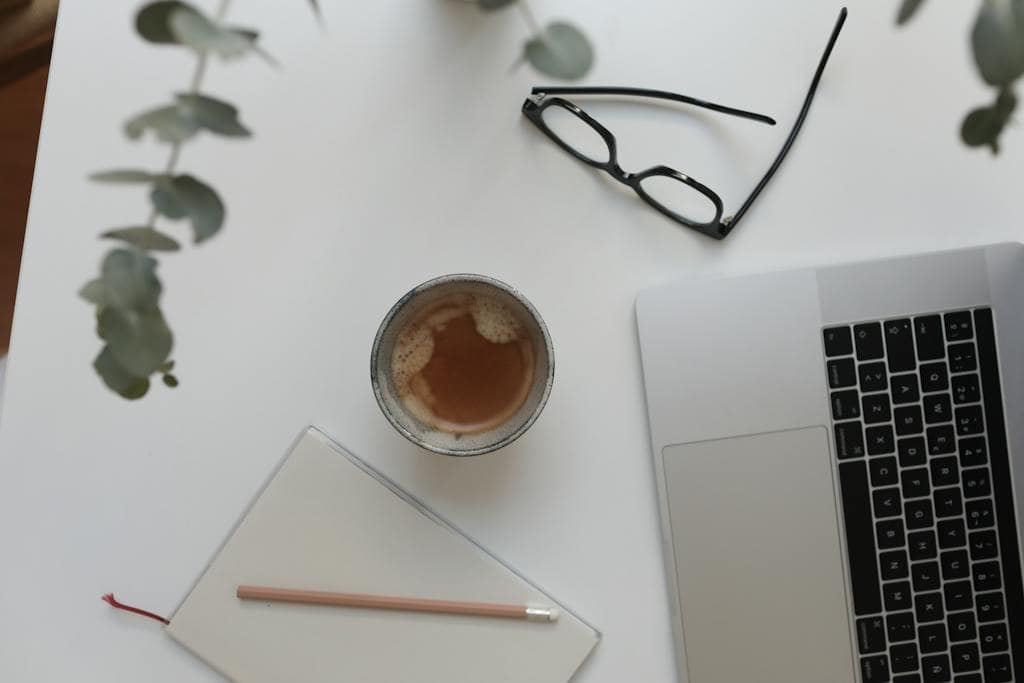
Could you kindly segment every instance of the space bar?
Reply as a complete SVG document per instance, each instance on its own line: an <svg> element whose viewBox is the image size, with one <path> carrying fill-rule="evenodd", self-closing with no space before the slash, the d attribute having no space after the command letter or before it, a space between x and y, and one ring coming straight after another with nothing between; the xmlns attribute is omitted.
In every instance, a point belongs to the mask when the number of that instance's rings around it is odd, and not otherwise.
<svg viewBox="0 0 1024 683"><path fill-rule="evenodd" d="M863 461L843 463L839 465L840 485L842 496L848 556L855 614L859 616L881 612L882 608L873 525L870 507L870 496L866 465Z"/></svg>

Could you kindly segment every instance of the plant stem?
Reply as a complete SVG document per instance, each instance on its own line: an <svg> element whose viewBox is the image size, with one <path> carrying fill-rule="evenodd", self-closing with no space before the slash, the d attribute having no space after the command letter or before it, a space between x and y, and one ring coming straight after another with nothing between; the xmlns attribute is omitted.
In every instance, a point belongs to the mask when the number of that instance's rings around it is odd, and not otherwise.
<svg viewBox="0 0 1024 683"><path fill-rule="evenodd" d="M543 32L542 28L536 17L529 6L526 0L519 0L516 4L525 22L528 26L531 32L536 35L541 35Z"/></svg>
<svg viewBox="0 0 1024 683"><path fill-rule="evenodd" d="M208 61L208 53L204 51L198 54L195 68L190 81L189 92L198 93L205 74ZM164 175L172 175L180 158L182 146L182 142L176 142L171 144L168 160L164 170ZM221 0L215 13L216 21L222 20L227 13L231 0ZM158 216L155 207L150 213L146 226L152 228Z"/></svg>

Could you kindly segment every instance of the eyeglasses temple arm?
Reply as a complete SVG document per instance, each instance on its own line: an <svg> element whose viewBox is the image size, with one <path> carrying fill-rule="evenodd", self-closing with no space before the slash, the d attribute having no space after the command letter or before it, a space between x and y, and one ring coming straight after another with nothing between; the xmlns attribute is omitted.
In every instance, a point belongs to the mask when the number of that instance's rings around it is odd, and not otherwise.
<svg viewBox="0 0 1024 683"><path fill-rule="evenodd" d="M733 216L723 221L722 238L734 229L736 225L773 176L788 153L800 130L808 113L817 89L819 82L839 34L847 16L847 10L844 6L841 10L824 52L820 60L798 116L780 151L766 173L739 209Z"/></svg>
<svg viewBox="0 0 1024 683"><path fill-rule="evenodd" d="M580 86L538 86L531 89L531 94L621 95L669 100L696 106L722 113L773 125L777 122L768 116L706 101L667 91L626 87Z"/></svg>

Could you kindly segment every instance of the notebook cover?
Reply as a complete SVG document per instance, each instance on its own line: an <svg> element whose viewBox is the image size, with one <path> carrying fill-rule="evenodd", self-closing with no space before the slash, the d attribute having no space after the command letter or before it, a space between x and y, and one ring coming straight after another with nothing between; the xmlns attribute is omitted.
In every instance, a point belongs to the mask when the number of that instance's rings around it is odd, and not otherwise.
<svg viewBox="0 0 1024 683"><path fill-rule="evenodd" d="M208 664L236 683L310 683L346 681L568 681L599 641L597 631L381 475L312 427L302 434L270 480L248 509L170 620L167 633ZM556 623L242 601L234 596L238 584L458 600L559 606L562 615Z"/></svg>

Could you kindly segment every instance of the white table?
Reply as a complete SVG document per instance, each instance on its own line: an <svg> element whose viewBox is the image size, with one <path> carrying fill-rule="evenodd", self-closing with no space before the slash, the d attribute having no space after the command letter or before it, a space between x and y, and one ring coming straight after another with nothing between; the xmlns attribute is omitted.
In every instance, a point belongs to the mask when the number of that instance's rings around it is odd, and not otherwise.
<svg viewBox="0 0 1024 683"><path fill-rule="evenodd" d="M205 136L184 149L181 168L213 181L229 206L228 225L212 243L162 259L164 309L175 331L180 389L157 387L143 401L128 403L104 389L89 366L97 350L91 308L74 296L106 248L94 235L147 215L145 192L90 184L85 175L104 167L161 167L167 151L155 142L127 143L119 121L185 87L193 62L182 50L144 46L130 31L131 3L62 3L25 251L0 443L0 681L216 681L216 675L160 634L153 623L114 612L98 600L104 591L163 613L174 608L236 517L301 427L316 423L596 624L605 635L579 681L668 681L674 672L633 311L636 291L682 278L910 252L1021 238L1020 178L1024 177L1024 131L1010 130L1000 158L962 147L956 135L964 111L992 98L973 73L966 37L976 3L931 2L905 30L894 27L895 0L854 6L804 131L780 173L734 235L722 244L668 223L620 186L566 156L521 117L518 109L531 84L547 82L527 69L508 71L525 31L514 12L485 17L460 2L393 0L359 4L326 1L327 33L319 33L303 2L234 1L229 18L259 28L281 71L254 60L210 67L205 89L236 103L257 137L241 143ZM639 0L634 3L533 0L538 15L577 19L598 45L598 62L588 82L666 88L772 114L781 122L775 129L685 109L609 103L584 105L616 132L627 169L667 162L713 186L733 209L766 167L789 128L839 7L810 0ZM458 271L487 273L519 286L545 316L555 342L558 365L554 390L544 415L524 438L499 454L461 461L418 451L390 428L373 401L368 375L369 348L379 320L404 290L430 276Z"/></svg>

